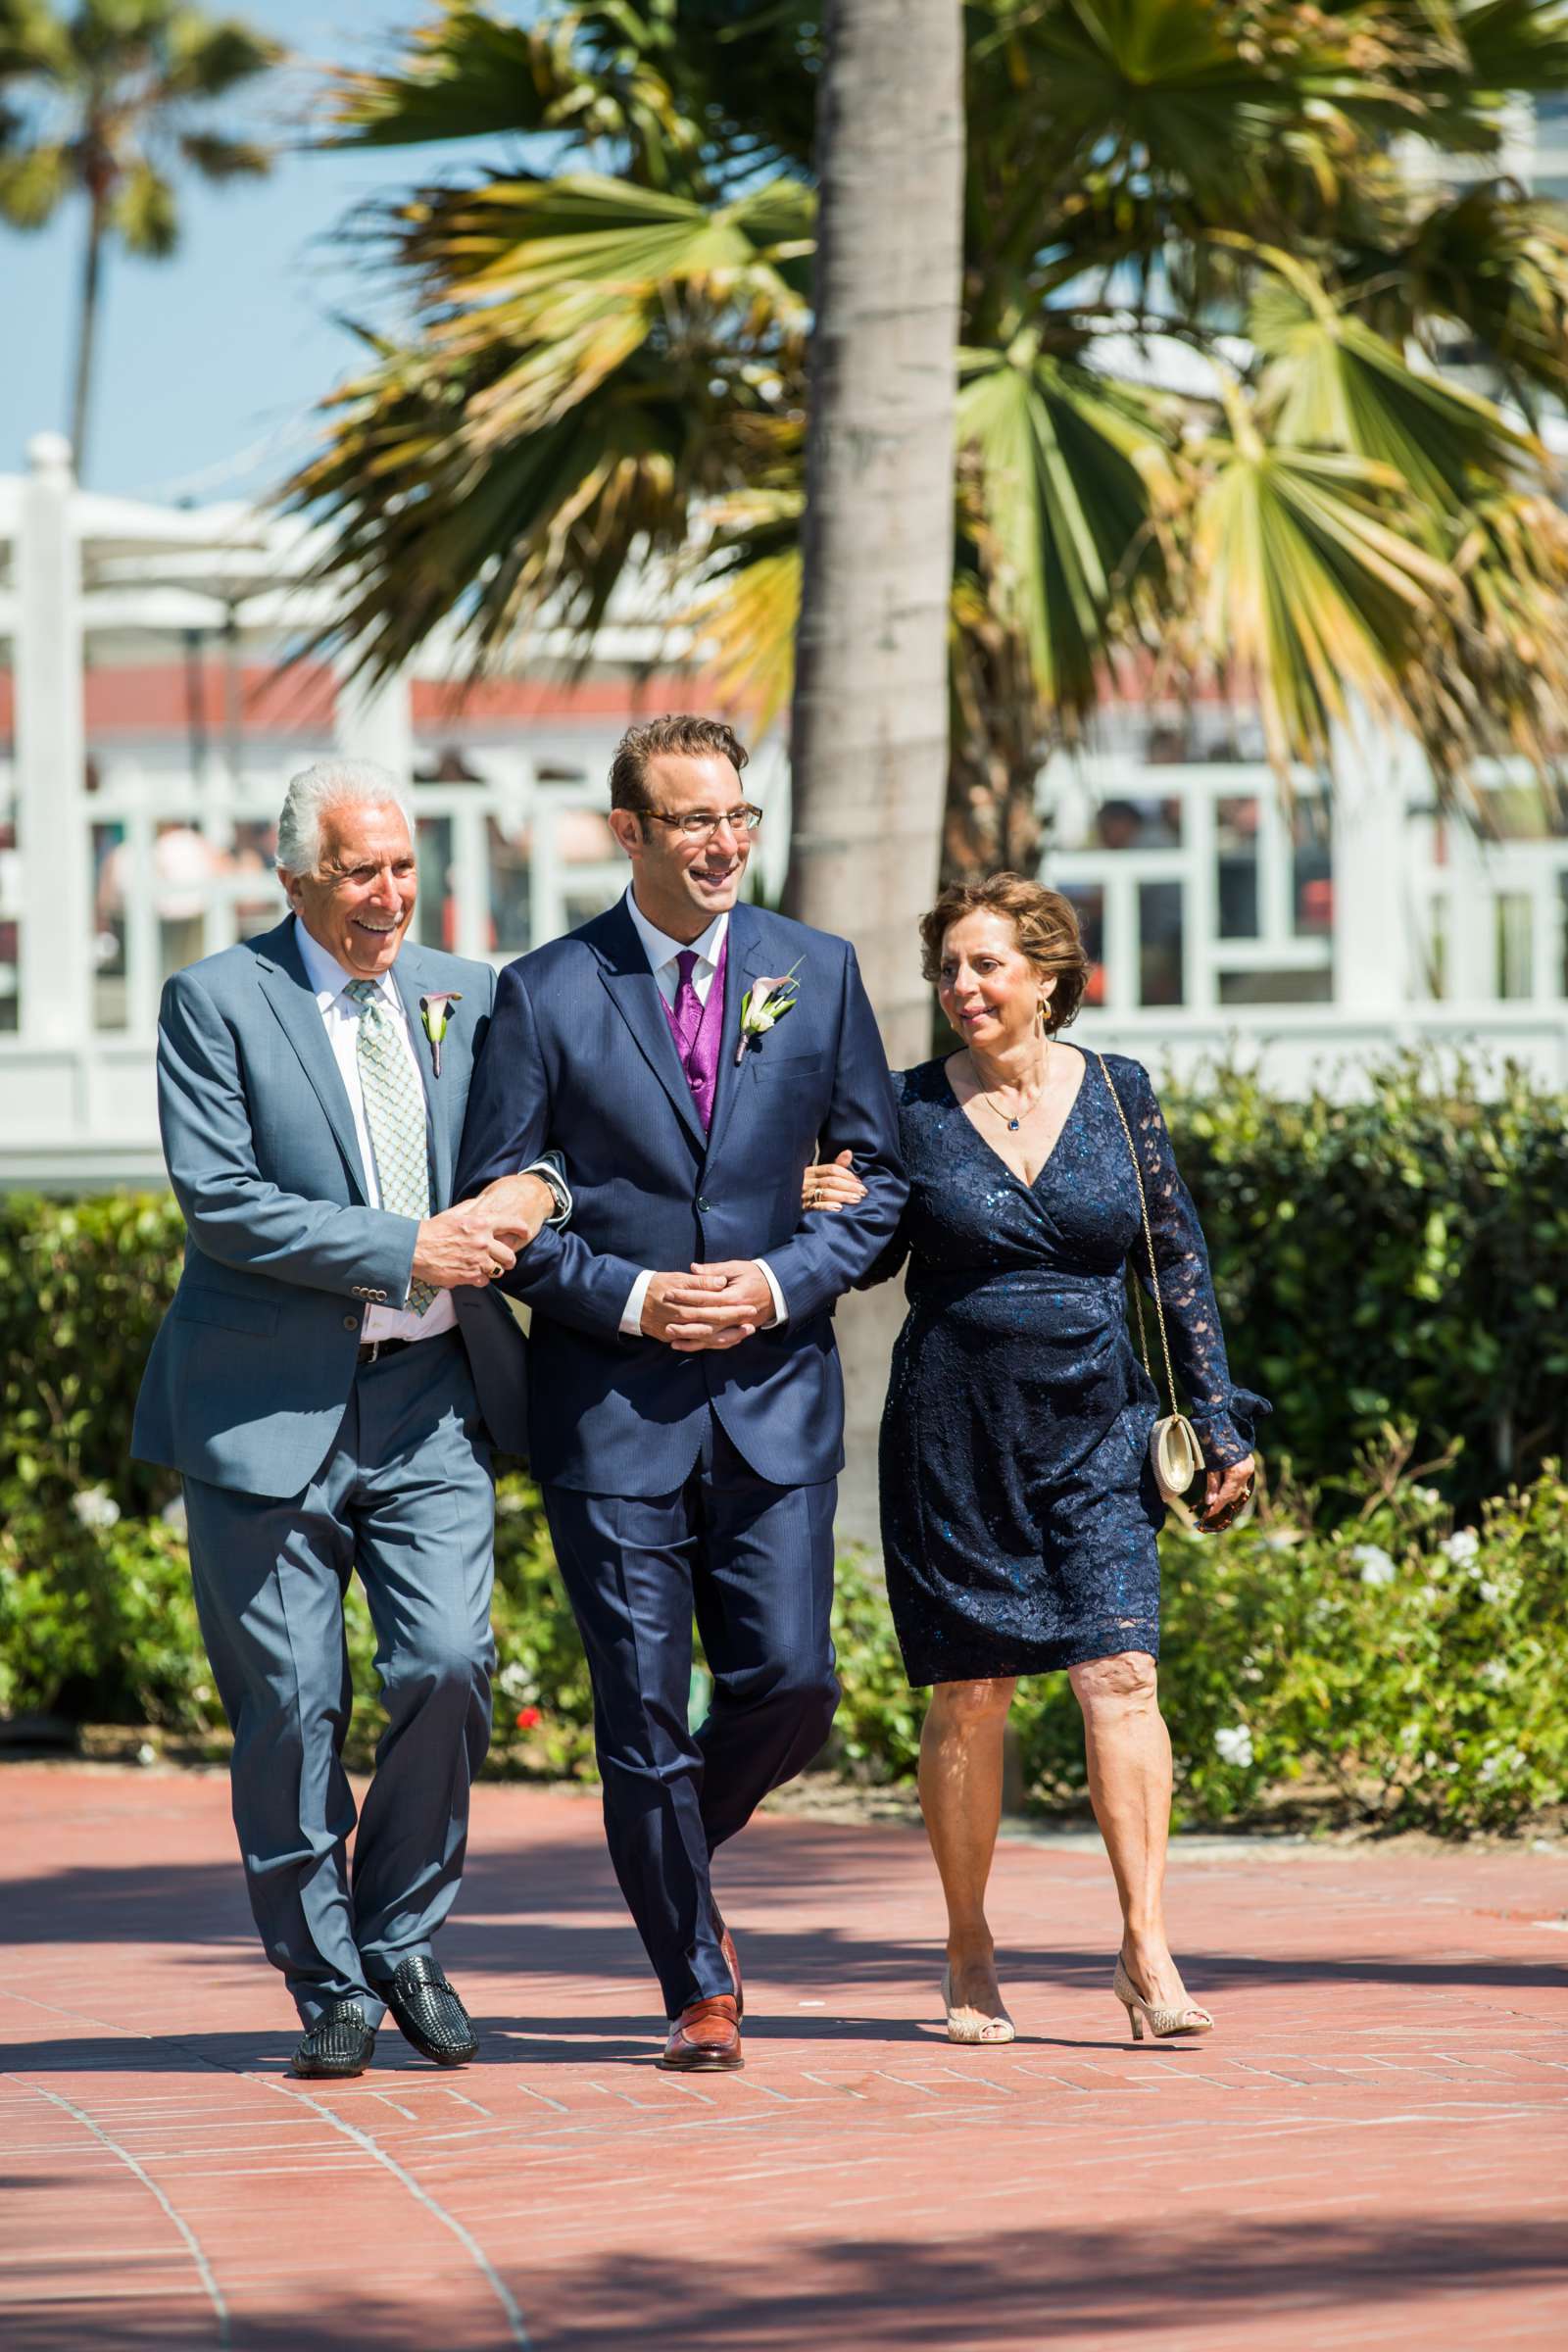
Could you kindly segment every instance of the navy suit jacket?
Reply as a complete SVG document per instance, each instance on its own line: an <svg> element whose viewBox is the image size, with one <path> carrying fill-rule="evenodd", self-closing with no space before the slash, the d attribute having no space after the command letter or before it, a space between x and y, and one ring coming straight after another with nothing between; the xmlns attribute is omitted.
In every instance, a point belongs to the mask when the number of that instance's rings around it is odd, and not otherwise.
<svg viewBox="0 0 1568 2352"><path fill-rule="evenodd" d="M132 1454L212 1484L279 1498L300 1493L331 1450L353 1387L365 1302L402 1303L408 1292L417 1220L368 1206L350 1104L289 918L278 927L175 973L164 991L158 1050L160 1119L171 1179L188 1227L183 1272L145 1370L134 1420ZM432 1210L453 1203L452 1176L476 1049L485 1034L496 982L490 967L404 942L393 967L426 1093ZM484 1288L457 1288L452 1298L489 1435L507 1452L523 1452L526 1347L511 1310ZM457 990L437 1079L418 1008L419 994Z"/></svg>
<svg viewBox="0 0 1568 2352"><path fill-rule="evenodd" d="M850 945L746 904L730 916L721 1052L710 1133L705 1138L648 958L622 901L603 915L504 969L489 1033L473 1081L457 1178L460 1198L554 1149L564 1153L574 1203L569 1226L542 1231L504 1286L532 1308L529 1394L530 1459L539 1479L581 1491L638 1496L673 1492L693 1470L710 1406L754 1472L776 1485L819 1484L843 1467L843 1390L831 1321L835 1299L869 1267L895 1231L907 1189L899 1159L896 1110L883 1048ZM679 1354L661 1342L621 1336L618 1323L639 1271L766 1255L788 1307L788 1321L725 1350ZM856 1209L803 1216L801 1177L819 1146L828 1154L850 1148L868 1194ZM783 976L797 965L798 1004L736 1063L741 999L759 976Z"/></svg>

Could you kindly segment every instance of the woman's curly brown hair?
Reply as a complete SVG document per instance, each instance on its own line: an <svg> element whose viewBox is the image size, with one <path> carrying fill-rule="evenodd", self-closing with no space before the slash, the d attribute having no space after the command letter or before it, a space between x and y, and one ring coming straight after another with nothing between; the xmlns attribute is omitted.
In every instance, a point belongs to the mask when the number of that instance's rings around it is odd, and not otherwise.
<svg viewBox="0 0 1568 2352"><path fill-rule="evenodd" d="M1042 978L1054 978L1055 985L1047 1007L1047 1027L1053 1035L1069 1025L1080 1007L1091 970L1073 905L1062 895L1012 871L1003 871L980 881L949 884L920 923L923 976L932 983L939 979L945 934L959 920L974 911L992 911L1008 920L1016 945Z"/></svg>

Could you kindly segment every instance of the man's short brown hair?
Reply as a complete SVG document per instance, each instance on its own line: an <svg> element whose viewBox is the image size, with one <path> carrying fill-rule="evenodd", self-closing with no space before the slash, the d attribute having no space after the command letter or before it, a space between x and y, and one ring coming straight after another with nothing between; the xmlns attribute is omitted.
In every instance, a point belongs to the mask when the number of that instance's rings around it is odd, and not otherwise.
<svg viewBox="0 0 1568 2352"><path fill-rule="evenodd" d="M1017 947L1042 978L1054 979L1055 986L1047 1008L1047 1026L1053 1035L1072 1022L1084 995L1091 969L1082 942L1076 910L1064 896L1014 872L1004 871L983 880L949 884L920 923L923 973L928 982L939 979L946 933L967 914L982 910L996 913L1010 924Z"/></svg>
<svg viewBox="0 0 1568 2352"><path fill-rule="evenodd" d="M647 783L647 763L662 755L694 757L715 754L729 760L738 776L748 762L748 755L731 727L722 720L690 713L668 713L627 729L616 748L610 767L611 807L642 813L651 807Z"/></svg>

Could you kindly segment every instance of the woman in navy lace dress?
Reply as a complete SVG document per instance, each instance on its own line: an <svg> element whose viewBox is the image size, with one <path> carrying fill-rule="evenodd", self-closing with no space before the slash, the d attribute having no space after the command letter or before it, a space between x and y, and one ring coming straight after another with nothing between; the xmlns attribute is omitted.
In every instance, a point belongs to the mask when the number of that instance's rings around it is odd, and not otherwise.
<svg viewBox="0 0 1568 2352"><path fill-rule="evenodd" d="M910 1684L933 1686L919 1761L921 1800L949 1906L947 2023L955 2040L1011 2039L1000 1993L984 1894L1000 1817L1004 1722L1019 1676L1065 1669L1083 1712L1091 1792L1121 1898L1125 1931L1114 1983L1136 2032L1205 2032L1212 2021L1189 2001L1166 1940L1161 1894L1170 1798L1170 1744L1157 1703L1160 1501L1148 1459L1157 1396L1129 1340L1126 1260L1148 1271L1128 1125L1140 1157L1170 1347L1207 1465L1205 1525L1225 1524L1250 1490L1252 1424L1267 1402L1232 1386L1201 1232L1148 1076L1135 1060L1081 1053L1058 1038L1080 1003L1088 968L1071 905L1034 883L1004 875L946 891L922 924L926 969L964 1050L899 1074L902 1149L912 1189L898 1240L872 1279L891 1277L907 1258L908 1314L897 1344L882 1434L881 1494L888 1591Z"/></svg>

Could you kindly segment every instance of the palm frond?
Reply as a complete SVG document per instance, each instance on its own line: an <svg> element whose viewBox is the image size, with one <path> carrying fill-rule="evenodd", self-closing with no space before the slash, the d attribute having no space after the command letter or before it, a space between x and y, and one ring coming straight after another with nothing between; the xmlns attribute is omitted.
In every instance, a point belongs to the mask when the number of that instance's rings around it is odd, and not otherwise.
<svg viewBox="0 0 1568 2352"><path fill-rule="evenodd" d="M799 434L792 436L780 471L786 478L730 495L704 513L711 538L702 564L700 584L681 617L702 641L705 662L722 698L743 702L754 713L757 733L766 733L788 706L793 685L803 568L800 533L805 502L802 449Z"/></svg>
<svg viewBox="0 0 1568 2352"><path fill-rule="evenodd" d="M1404 696L1437 777L1453 797L1463 799L1468 772L1479 756L1522 756L1561 793L1568 774L1568 516L1549 496L1488 497L1453 524L1450 562L1458 586L1442 637L1412 664L1401 682Z"/></svg>
<svg viewBox="0 0 1568 2352"><path fill-rule="evenodd" d="M69 75L73 51L66 24L52 12L47 0L0 0L0 81L35 74L54 81Z"/></svg>
<svg viewBox="0 0 1568 2352"><path fill-rule="evenodd" d="M159 95L170 100L216 100L280 64L287 53L282 44L239 20L214 20L195 7L174 9L168 25L166 62L159 79Z"/></svg>
<svg viewBox="0 0 1568 2352"><path fill-rule="evenodd" d="M809 193L792 182L771 183L722 208L591 174L544 181L499 176L474 189L439 192L411 210L402 257L441 298L510 306L514 324L527 329L565 292L608 303L664 285L687 285L726 293L763 271L772 300L804 318L803 292L783 271L810 252L813 207Z"/></svg>
<svg viewBox="0 0 1568 2352"><path fill-rule="evenodd" d="M1095 700L1106 648L1110 608L1141 546L1153 504L1170 486L1169 447L1172 419L1152 397L1041 348L1037 336L1025 334L1004 353L962 352L956 424L959 448L971 460L971 527L1000 611L1026 646L1038 696L1050 702L1082 710Z"/></svg>
<svg viewBox="0 0 1568 2352"><path fill-rule="evenodd" d="M1331 295L1309 266L1273 248L1260 255L1268 270L1255 290L1249 320L1249 333L1264 364L1259 392L1271 435L1287 447L1344 450L1390 468L1423 502L1440 511L1465 506L1480 484L1521 481L1544 455L1533 436L1509 424L1494 405L1430 369L1413 366L1342 298Z"/></svg>
<svg viewBox="0 0 1568 2352"><path fill-rule="evenodd" d="M1433 202L1398 235L1355 255L1355 278L1368 289L1356 302L1371 325L1396 346L1418 337L1429 351L1452 346L1454 328L1463 331L1475 360L1491 365L1515 398L1528 404L1541 389L1560 398L1568 391L1568 212L1558 205L1527 197L1508 180L1487 180Z"/></svg>
<svg viewBox="0 0 1568 2352"><path fill-rule="evenodd" d="M0 217L16 228L32 229L45 225L74 184L71 153L67 145L57 140L8 154L0 145Z"/></svg>
<svg viewBox="0 0 1568 2352"><path fill-rule="evenodd" d="M1463 46L1468 90L1487 94L1494 101L1508 92L1540 97L1568 90L1568 8L1559 0L1450 0L1455 27ZM1453 94L1463 96L1462 85Z"/></svg>
<svg viewBox="0 0 1568 2352"><path fill-rule="evenodd" d="M178 146L182 158L206 179L216 184L222 184L237 178L268 175L274 160L271 150L260 143L230 137L215 132L190 132L179 135Z"/></svg>
<svg viewBox="0 0 1568 2352"><path fill-rule="evenodd" d="M147 160L139 158L124 175L111 209L110 220L128 251L146 259L165 259L175 250L179 237L179 222L175 193L168 177Z"/></svg>
<svg viewBox="0 0 1568 2352"><path fill-rule="evenodd" d="M1325 762L1332 755L1334 730L1355 699L1389 721L1408 715L1399 683L1439 626L1444 602L1457 590L1452 571L1423 547L1419 523L1396 470L1360 455L1267 444L1255 410L1239 387L1226 386L1227 435L1215 436L1193 453L1200 470L1191 530L1192 605L1208 658L1256 691L1271 757L1283 774L1294 758Z"/></svg>
<svg viewBox="0 0 1568 2352"><path fill-rule="evenodd" d="M702 146L701 132L683 110L668 79L668 37L658 9L637 11L605 6L568 9L527 25L506 23L465 0L446 0L436 19L408 35L408 50L397 71L377 74L342 70L333 75L327 92L328 145L383 147L502 135L560 134L583 154L609 146L631 180L660 187L688 181Z"/></svg>

